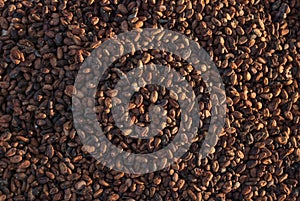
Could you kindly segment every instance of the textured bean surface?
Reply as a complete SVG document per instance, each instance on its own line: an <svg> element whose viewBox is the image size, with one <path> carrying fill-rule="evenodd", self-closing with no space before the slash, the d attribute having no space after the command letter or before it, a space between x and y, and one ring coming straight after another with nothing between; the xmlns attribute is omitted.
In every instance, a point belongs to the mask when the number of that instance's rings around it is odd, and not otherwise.
<svg viewBox="0 0 300 201"><path fill-rule="evenodd" d="M0 201L45 200L110 200L138 201L149 200L159 201L172 200L258 200L264 201L289 200L300 200L300 103L299 99L300 69L300 2L296 0L177 0L139 0L135 1L123 0L34 0L30 1L12 0L0 0ZM137 66L150 63L167 65L179 71L202 97L199 103L201 122L198 138L179 162L163 170L143 175L130 175L107 169L88 154L94 147L83 147L73 124L71 100L75 79L80 66L93 50L101 44L105 39L138 28L165 28L181 33L198 42L210 55L217 67L225 85L227 98L226 124L217 144L207 158L199 160L196 154L206 133L211 113L211 105L205 85L197 72L182 59L169 53L153 50L125 55L111 66L127 72ZM130 111L132 122L141 125L150 124L148 109L152 103L159 102L167 112L167 127L151 141L147 142L126 138L133 131L127 130L121 136L119 130L112 127L111 100L118 92L112 90L106 91L100 86L113 87L119 78L114 70L109 70L103 80L99 80L96 111L108 139L114 144L128 151L143 153L155 151L165 146L177 134L180 111L177 100L188 98L174 94L162 87L147 85L131 97ZM152 79L150 75L144 79Z"/></svg>

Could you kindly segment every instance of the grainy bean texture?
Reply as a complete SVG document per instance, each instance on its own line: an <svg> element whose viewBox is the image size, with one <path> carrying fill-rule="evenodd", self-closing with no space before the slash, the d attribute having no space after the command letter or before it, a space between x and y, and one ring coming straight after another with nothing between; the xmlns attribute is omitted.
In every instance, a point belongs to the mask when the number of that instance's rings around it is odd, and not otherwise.
<svg viewBox="0 0 300 201"><path fill-rule="evenodd" d="M33 0L29 1L13 0L0 0L0 201L79 200L139 201L196 200L259 200L263 201L290 200L300 200L300 106L299 95L300 73L300 2L296 0L167 0L121 0L70 0ZM199 105L200 124L197 138L188 151L179 162L166 169L144 175L129 175L106 168L88 154L96 147L83 147L73 124L71 98L75 90L73 86L80 65L105 39L136 28L165 28L181 33L198 42L209 54L217 66L225 85L227 98L226 124L217 144L207 158L199 159L196 155L206 134L210 120L212 104L209 100L209 94L199 72L181 58L171 53L153 50L124 55L116 61L99 82L96 109L100 124L111 142L129 152L144 153L156 151L167 145L177 134L181 112L178 99L188 101L188 97L170 91L165 87L149 85L140 89L131 97L130 110L131 123L143 126L156 122L149 117L149 106L159 103L166 112L166 125L155 137L148 140L138 140L126 136L136 131L128 129L122 132L114 126L114 118L111 113L111 98L122 92L113 89L119 79L118 70L127 72L138 66L151 63L168 66L177 70L191 85L197 95L201 94ZM153 78L151 73L138 81L147 83ZM87 96L82 101L91 102ZM105 152L106 147L101 147L100 152ZM177 45L173 40L169 45ZM135 87L139 83L130 83ZM171 152L165 158L172 157Z"/></svg>

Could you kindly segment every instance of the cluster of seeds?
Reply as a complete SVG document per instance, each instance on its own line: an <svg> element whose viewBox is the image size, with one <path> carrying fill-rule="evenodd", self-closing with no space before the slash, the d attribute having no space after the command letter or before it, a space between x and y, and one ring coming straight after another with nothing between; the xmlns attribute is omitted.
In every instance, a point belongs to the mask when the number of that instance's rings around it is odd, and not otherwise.
<svg viewBox="0 0 300 201"><path fill-rule="evenodd" d="M300 102L299 98L300 70L300 2L296 0L145 0L131 1L127 0L0 0L0 201L79 200L137 201L194 200L254 200L267 201L300 200ZM152 50L122 56L99 82L96 111L107 138L114 144L130 152L146 153L153 152L166 146L177 133L181 112L178 100L186 97L179 96L162 87L149 85L141 89L131 97L130 110L133 124L144 126L150 124L149 106L158 102L167 111L166 128L149 141L131 139L126 136L135 131L128 130L122 133L111 125L116 117L111 116L111 98L119 92L112 90L119 77L113 68L127 72L138 66L152 63L167 66L176 70L186 78L198 95L202 94L199 104L200 125L198 137L180 161L163 170L143 175L130 175L107 168L94 159L83 146L73 125L72 106L73 86L80 66L96 47L108 38L138 28L164 28L183 34L200 44L209 54L216 65L225 85L227 109L225 126L216 145L207 158L197 159L197 153L206 134L210 120L212 104L200 74L183 59L167 52Z"/></svg>

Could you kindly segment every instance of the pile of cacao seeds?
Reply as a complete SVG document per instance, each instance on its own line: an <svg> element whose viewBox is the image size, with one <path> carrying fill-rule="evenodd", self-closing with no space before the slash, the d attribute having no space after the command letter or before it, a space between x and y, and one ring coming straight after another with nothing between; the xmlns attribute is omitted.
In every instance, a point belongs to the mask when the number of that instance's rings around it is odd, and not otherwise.
<svg viewBox="0 0 300 201"><path fill-rule="evenodd" d="M256 200L267 201L300 200L300 104L299 95L300 73L300 2L296 0L146 0L131 1L127 0L25 0L0 0L0 201L79 200L123 201L211 200ZM212 107L206 87L199 75L193 73L193 67L175 55L157 50L151 50L123 56L111 66L127 72L137 66L149 63L168 65L178 71L188 79L190 84L203 95L198 105L202 124L199 130L199 140L194 142L187 153L176 163L165 169L144 175L134 175L122 173L106 167L90 155L89 150L85 149L73 124L72 107L73 86L80 66L91 53L96 48L104 41L117 35L138 28L163 28L178 32L199 43L210 55L217 67L225 85L227 109L224 128L215 147L207 157L200 160L196 156L209 124ZM149 153L161 149L171 141L178 130L180 109L176 99L180 98L163 87L150 85L141 89L132 98L129 110L135 124L146 125L151 122L148 109L150 103L163 102L164 108L168 110L168 128L152 141L143 142L126 138L127 132L122 134L116 129L106 133L106 137L114 144L130 152ZM99 81L99 92L97 96L99 123L107 130L113 117L110 112L112 94L107 94L101 86L114 86L118 80L116 73L112 70L107 72L105 79Z"/></svg>

